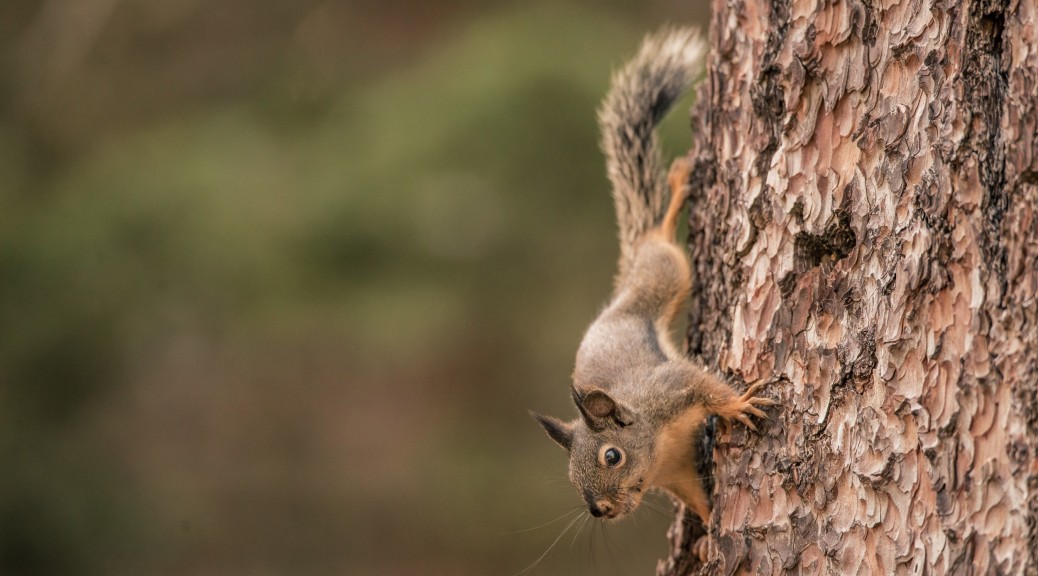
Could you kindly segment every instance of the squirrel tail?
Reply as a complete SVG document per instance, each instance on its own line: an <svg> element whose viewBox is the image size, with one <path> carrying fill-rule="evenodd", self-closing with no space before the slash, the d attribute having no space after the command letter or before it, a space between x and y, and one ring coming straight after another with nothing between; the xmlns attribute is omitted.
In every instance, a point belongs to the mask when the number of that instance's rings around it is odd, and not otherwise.
<svg viewBox="0 0 1038 576"><path fill-rule="evenodd" d="M637 56L613 75L611 88L598 113L598 119L602 133L602 148L606 155L608 176L611 182L618 221L620 241L619 278L623 277L633 258L636 242L649 230L659 225L665 211L666 174L654 129L677 99L689 88L700 67L700 63L706 52L706 47L697 30L689 28L666 28L645 38Z"/></svg>

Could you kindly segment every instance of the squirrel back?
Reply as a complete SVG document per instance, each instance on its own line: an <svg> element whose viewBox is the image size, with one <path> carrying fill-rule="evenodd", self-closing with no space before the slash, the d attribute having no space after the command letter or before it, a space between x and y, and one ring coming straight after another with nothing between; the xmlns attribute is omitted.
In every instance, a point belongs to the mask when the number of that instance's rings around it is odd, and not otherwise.
<svg viewBox="0 0 1038 576"><path fill-rule="evenodd" d="M602 140L601 145L606 157L607 173L611 182L619 229L620 247L618 278L623 278L632 264L635 246L643 235L660 224L664 214L667 187L665 166L661 156L655 129L675 102L688 90L701 65L706 48L696 28L662 29L646 38L636 56L625 66L613 74L610 90L598 112Z"/></svg>

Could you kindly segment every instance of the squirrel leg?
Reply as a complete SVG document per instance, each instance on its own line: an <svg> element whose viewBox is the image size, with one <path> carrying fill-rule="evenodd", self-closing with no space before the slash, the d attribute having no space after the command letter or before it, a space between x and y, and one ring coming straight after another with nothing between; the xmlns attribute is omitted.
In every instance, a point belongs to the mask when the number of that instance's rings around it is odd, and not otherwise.
<svg viewBox="0 0 1038 576"><path fill-rule="evenodd" d="M668 209L660 226L661 233L667 241L673 242L677 227L677 218L688 196L690 187L689 182L692 166L687 157L678 157L673 162L667 176L668 182L671 189L671 197Z"/></svg>
<svg viewBox="0 0 1038 576"><path fill-rule="evenodd" d="M670 295L669 301L657 318L656 324L662 343L668 352L667 356L673 358L680 356L675 345L671 341L670 328L675 317L687 301L691 288L691 272L687 258L682 249L675 241L678 217L688 195L689 187L688 182L691 171L691 163L684 157L678 157L673 163L668 174L668 180L671 190L670 204L659 227L651 235L657 240L662 240L671 256L673 269L677 271L675 277L677 289Z"/></svg>
<svg viewBox="0 0 1038 576"><path fill-rule="evenodd" d="M687 400L690 405L700 405L709 413L715 414L729 423L733 420L737 420L755 432L756 428L751 420L751 416L766 418L765 413L758 407L777 405L777 401L756 395L768 382L762 381L751 386L741 395L726 382L713 374L696 366L689 366Z"/></svg>
<svg viewBox="0 0 1038 576"><path fill-rule="evenodd" d="M660 428L657 435L653 452L652 471L648 474L650 486L664 489L682 502L706 523L710 515L709 499L697 469L699 460L696 454L697 450L693 440L707 415L707 408L700 402L688 406L682 414Z"/></svg>
<svg viewBox="0 0 1038 576"><path fill-rule="evenodd" d="M696 467L697 460L693 451L688 450L686 445L685 449L680 456L661 454L661 458L668 462L666 467L661 476L654 481L653 485L667 491L680 501L700 518L704 525L708 523L711 512L710 501ZM682 437L687 442L689 438L686 430ZM667 449L661 450L666 453Z"/></svg>
<svg viewBox="0 0 1038 576"><path fill-rule="evenodd" d="M700 518L704 525L708 524L711 511L709 500L702 483L701 479L695 470L689 470L683 478L666 487L671 492L688 507Z"/></svg>

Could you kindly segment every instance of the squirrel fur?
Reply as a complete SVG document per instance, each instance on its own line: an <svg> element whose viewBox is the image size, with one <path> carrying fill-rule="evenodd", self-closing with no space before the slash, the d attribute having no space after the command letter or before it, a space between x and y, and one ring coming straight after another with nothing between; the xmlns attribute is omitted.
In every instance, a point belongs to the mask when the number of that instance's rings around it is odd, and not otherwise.
<svg viewBox="0 0 1038 576"><path fill-rule="evenodd" d="M710 513L709 500L696 471L695 437L708 416L714 413L726 421L736 420L755 430L749 416L765 416L758 407L774 404L772 400L755 396L759 383L740 395L731 386L681 354L671 339L670 325L691 291L690 263L675 240L678 215L688 195L690 163L679 157L666 173L654 129L675 101L690 87L705 53L705 45L694 29L666 29L645 39L637 56L612 76L612 86L598 114L606 162L618 219L620 255L612 299L585 333L577 353L571 393L580 416L571 421L531 413L553 440L570 452L569 477L594 517L620 518L636 509L648 488L666 489L706 522Z"/></svg>

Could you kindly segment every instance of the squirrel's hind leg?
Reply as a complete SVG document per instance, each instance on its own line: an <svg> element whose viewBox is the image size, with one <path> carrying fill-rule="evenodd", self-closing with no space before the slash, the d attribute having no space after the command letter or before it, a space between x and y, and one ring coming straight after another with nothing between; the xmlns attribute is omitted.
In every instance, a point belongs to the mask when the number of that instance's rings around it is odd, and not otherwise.
<svg viewBox="0 0 1038 576"><path fill-rule="evenodd" d="M660 227L660 233L664 241L680 252L681 250L675 240L678 217L689 193L690 188L689 179L691 172L691 162L685 157L678 157L673 162L667 176L671 192L671 197L669 206ZM683 270L681 286L664 310L657 322L658 330L665 335L664 339L670 344L669 331L676 316L688 299L691 288L690 273L688 262L683 252L678 255L678 266ZM676 346L671 344L671 348L676 351Z"/></svg>
<svg viewBox="0 0 1038 576"><path fill-rule="evenodd" d="M670 204L660 226L661 234L668 241L673 243L677 228L677 220L684 203L688 196L690 188L691 162L685 157L678 157L672 163L667 177L671 192Z"/></svg>

